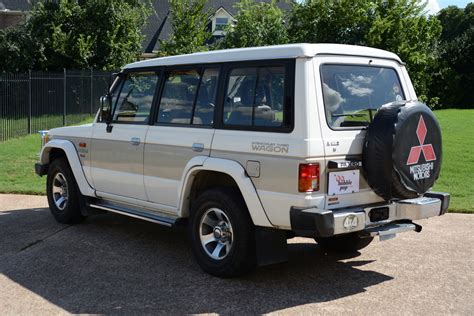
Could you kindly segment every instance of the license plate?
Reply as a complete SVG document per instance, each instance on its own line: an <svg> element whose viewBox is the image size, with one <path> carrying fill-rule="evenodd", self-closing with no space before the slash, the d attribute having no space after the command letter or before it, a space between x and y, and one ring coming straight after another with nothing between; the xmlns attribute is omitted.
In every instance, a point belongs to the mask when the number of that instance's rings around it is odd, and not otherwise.
<svg viewBox="0 0 474 316"><path fill-rule="evenodd" d="M359 186L360 170L347 170L349 171L329 172L329 178L328 195L335 195L348 194L352 193L359 192Z"/></svg>

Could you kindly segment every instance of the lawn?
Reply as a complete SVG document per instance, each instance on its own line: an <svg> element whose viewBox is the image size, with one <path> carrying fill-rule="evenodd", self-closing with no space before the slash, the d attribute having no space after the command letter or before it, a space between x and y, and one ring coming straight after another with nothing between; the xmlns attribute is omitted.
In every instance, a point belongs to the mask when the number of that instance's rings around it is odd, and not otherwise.
<svg viewBox="0 0 474 316"><path fill-rule="evenodd" d="M22 117L20 118L0 118L0 142L16 137L24 136L28 135L28 117ZM40 116L36 116L32 117L31 124L31 129L34 131L44 129L49 129L54 127L61 126L63 122L63 115L44 115ZM88 114L67 114L66 118L67 124L78 124L91 116Z"/></svg>
<svg viewBox="0 0 474 316"><path fill-rule="evenodd" d="M474 181L473 177L474 171L474 110L444 110L435 112L439 120L443 134L444 153L441 174L433 190L449 192L452 196L451 200L450 211L463 212L474 212ZM37 154L40 150L40 139L38 135L32 135L0 143L0 192L11 193L45 194L45 177L41 178L35 175L33 166L37 159Z"/></svg>
<svg viewBox="0 0 474 316"><path fill-rule="evenodd" d="M443 191L451 193L451 201L450 210L461 212L474 212L474 110L443 110L435 112L441 126L443 138L443 156L442 167L440 177L435 185L434 190Z"/></svg>

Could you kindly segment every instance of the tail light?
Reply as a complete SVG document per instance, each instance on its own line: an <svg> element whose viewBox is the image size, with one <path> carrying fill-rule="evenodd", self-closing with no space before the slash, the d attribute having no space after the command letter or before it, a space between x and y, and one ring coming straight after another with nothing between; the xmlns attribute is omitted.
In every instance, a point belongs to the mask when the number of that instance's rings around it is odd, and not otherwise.
<svg viewBox="0 0 474 316"><path fill-rule="evenodd" d="M299 171L298 188L299 192L310 192L319 191L320 181L320 165L317 163L312 163L308 164L299 164Z"/></svg>

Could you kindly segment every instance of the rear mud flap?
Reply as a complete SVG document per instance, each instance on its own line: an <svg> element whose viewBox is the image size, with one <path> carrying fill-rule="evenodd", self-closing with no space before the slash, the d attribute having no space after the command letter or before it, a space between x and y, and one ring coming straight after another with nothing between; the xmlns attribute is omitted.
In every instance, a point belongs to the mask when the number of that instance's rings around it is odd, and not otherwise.
<svg viewBox="0 0 474 316"><path fill-rule="evenodd" d="M258 266L263 266L286 262L288 258L287 232L283 230L279 230L271 228L256 226L255 231L256 253Z"/></svg>

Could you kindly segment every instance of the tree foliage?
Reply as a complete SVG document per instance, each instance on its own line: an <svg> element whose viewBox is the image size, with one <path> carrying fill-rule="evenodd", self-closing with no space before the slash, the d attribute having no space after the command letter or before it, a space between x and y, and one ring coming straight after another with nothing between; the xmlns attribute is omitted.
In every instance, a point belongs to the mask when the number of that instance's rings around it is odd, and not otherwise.
<svg viewBox="0 0 474 316"><path fill-rule="evenodd" d="M140 53L142 36L141 29L146 20L148 10L141 0L90 0L86 1L60 0L58 1L40 1L33 9L26 23L17 27L8 29L1 35L6 39L0 46L0 57L17 50L20 57L14 67L10 65L2 65L3 70L21 70L32 68L47 70L56 70L64 68L74 68L78 69L91 68L106 70L117 69L127 63L135 60ZM18 33L23 36L16 39Z"/></svg>
<svg viewBox="0 0 474 316"><path fill-rule="evenodd" d="M439 98L439 105L443 107L451 107L472 108L474 105L474 95L471 88L474 87L474 3L469 3L464 10L453 6L445 8L439 12L438 17L443 27L443 30L439 47L436 67L433 73L434 79L430 88L432 97Z"/></svg>
<svg viewBox="0 0 474 316"><path fill-rule="evenodd" d="M184 54L207 50L206 44L211 36L210 32L207 28L207 24L210 11L203 10L207 0L169 0L172 22L172 35L168 40L160 41L160 50L162 55L173 55Z"/></svg>
<svg viewBox="0 0 474 316"><path fill-rule="evenodd" d="M434 17L427 17L424 13L425 4L417 0L344 0L336 1L314 0L307 0L301 3L295 3L289 19L289 33L293 42L333 43L353 44L374 47L387 50L398 54L407 64L413 82L420 97L425 98L428 93L428 86L431 77L427 71L435 61L435 51L441 30L439 21Z"/></svg>
<svg viewBox="0 0 474 316"><path fill-rule="evenodd" d="M276 0L269 2L256 2L253 0L243 0L235 5L238 10L238 14L234 17L237 21L236 25L229 24L225 30L226 34L220 46L224 48L249 47L262 46L269 45L284 44L288 42L287 30L284 23L284 13L278 6Z"/></svg>

